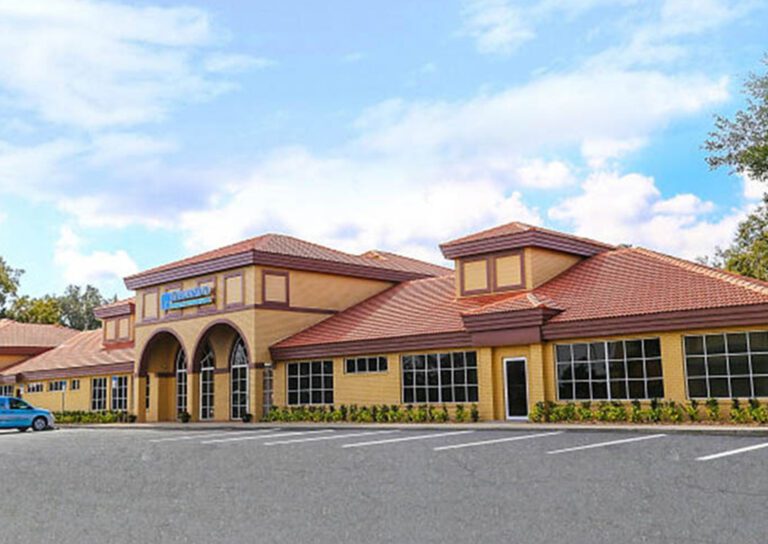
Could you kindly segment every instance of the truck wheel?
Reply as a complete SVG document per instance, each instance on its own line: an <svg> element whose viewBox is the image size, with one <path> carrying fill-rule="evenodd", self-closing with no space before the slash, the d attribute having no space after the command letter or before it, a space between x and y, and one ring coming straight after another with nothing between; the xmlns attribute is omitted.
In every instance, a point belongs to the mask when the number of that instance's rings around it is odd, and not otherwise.
<svg viewBox="0 0 768 544"><path fill-rule="evenodd" d="M32 425L32 427L34 431L41 431L46 429L48 425L46 419L43 417L37 417L33 420Z"/></svg>

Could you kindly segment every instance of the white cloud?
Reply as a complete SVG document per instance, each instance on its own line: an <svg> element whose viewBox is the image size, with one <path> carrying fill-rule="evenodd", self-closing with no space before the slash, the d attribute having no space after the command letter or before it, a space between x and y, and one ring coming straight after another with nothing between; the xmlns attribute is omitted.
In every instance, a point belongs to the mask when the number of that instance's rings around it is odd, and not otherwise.
<svg viewBox="0 0 768 544"><path fill-rule="evenodd" d="M768 192L768 186L766 186L765 182L761 182L754 179L747 175L742 175L743 189L744 197L750 200L761 200L766 192Z"/></svg>
<svg viewBox="0 0 768 544"><path fill-rule="evenodd" d="M71 126L93 128L133 125L161 120L172 105L211 97L231 87L227 82L207 79L196 61L198 53L214 45L216 36L204 11L190 8L143 7L87 0L28 0L24 2L0 2L0 85L13 97L16 108L34 111L44 121Z"/></svg>
<svg viewBox="0 0 768 544"><path fill-rule="evenodd" d="M360 163L343 159L331 159L316 157L300 149L290 149L275 154L266 160L247 178L219 197L205 210L182 213L181 225L191 249L210 248L270 229L285 232L347 250L359 252L378 247L405 251L439 261L438 243L465 232L495 224L516 220L540 223L538 212L525 205L519 192L507 190L500 184L489 181L470 182L431 178L425 183L421 175L428 176L427 170L406 178L386 165Z"/></svg>
<svg viewBox="0 0 768 544"><path fill-rule="evenodd" d="M345 63L357 63L365 58L365 54L361 52L357 51L355 52L351 52L346 54L342 56L341 60Z"/></svg>
<svg viewBox="0 0 768 544"><path fill-rule="evenodd" d="M518 174L521 185L532 188L549 189L563 187L572 184L575 180L570 167L565 163L557 160L548 162L539 159L535 159L526 163L522 166L518 168Z"/></svg>
<svg viewBox="0 0 768 544"><path fill-rule="evenodd" d="M54 261L61 272L66 282L80 285L88 283L100 285L107 285L121 281L123 277L137 272L138 267L131 257L123 250L117 250L113 252L97 251L86 253L82 252L82 241L70 227L64 226L60 230L60 235L54 251Z"/></svg>
<svg viewBox="0 0 768 544"><path fill-rule="evenodd" d="M539 25L554 18L564 19L572 19L599 7L614 7L636 4L640 0L569 0L565 2L561 0L466 0L463 12L463 24L459 34L474 39L477 51L484 54L509 55L515 52L524 44L534 39Z"/></svg>
<svg viewBox="0 0 768 544"><path fill-rule="evenodd" d="M472 0L466 4L464 16L465 20L462 33L474 39L479 52L507 55L513 52L524 43L534 38L536 34L525 18L525 13L507 0Z"/></svg>
<svg viewBox="0 0 768 544"><path fill-rule="evenodd" d="M81 142L64 139L57 139L42 144L26 146L18 146L0 140L0 193L4 192L23 195L37 200L45 197L48 191L55 192L73 176L66 164L85 154L87 146ZM45 186L46 191L40 192L41 186Z"/></svg>
<svg viewBox="0 0 768 544"><path fill-rule="evenodd" d="M277 62L271 59L240 54L224 54L218 53L207 56L203 64L206 71L217 73L233 73L242 72L251 69L262 69L276 66Z"/></svg>
<svg viewBox="0 0 768 544"><path fill-rule="evenodd" d="M621 175L614 172L598 172L589 176L582 184L580 194L565 199L548 211L549 218L569 225L576 234L595 238L614 243L630 243L689 258L712 254L716 246L725 246L730 241L738 223L749 210L745 209L730 210L717 219L707 216L716 209L712 202L706 202L692 194L680 194L667 198L663 197L653 178L635 173Z"/></svg>
<svg viewBox="0 0 768 544"><path fill-rule="evenodd" d="M676 118L697 113L728 98L727 79L687 74L671 76L651 71L583 71L551 75L494 94L484 94L469 100L407 103L399 100L385 101L360 116L357 126L362 133L358 143L370 151L411 156L440 155L444 158L513 153L524 156L538 152L544 147L579 146L596 142L618 142L613 149L637 148L637 144Z"/></svg>
<svg viewBox="0 0 768 544"><path fill-rule="evenodd" d="M589 60L588 65L603 67L615 67L648 66L676 62L687 58L691 52L691 44L684 41L686 37L713 32L737 19L742 18L756 8L757 4L749 0L664 0L650 19L642 22L635 20L623 31L628 37L624 43L607 49Z"/></svg>

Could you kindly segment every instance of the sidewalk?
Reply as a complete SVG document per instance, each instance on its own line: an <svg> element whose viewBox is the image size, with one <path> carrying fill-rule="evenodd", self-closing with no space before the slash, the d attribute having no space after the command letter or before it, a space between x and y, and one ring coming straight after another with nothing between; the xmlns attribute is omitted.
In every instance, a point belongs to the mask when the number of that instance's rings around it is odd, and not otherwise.
<svg viewBox="0 0 768 544"><path fill-rule="evenodd" d="M522 431L557 430L575 432L623 432L646 433L726 435L749 436L768 436L768 426L687 424L668 425L630 424L602 424L574 423L568 424L517 422L447 423L408 424L386 423L349 423L345 422L329 423L295 422L255 423L221 422L183 424L174 422L166 423L126 423L104 424L56 424L61 428L74 428L101 429L190 431L237 430L241 431L265 428L367 429L434 430Z"/></svg>

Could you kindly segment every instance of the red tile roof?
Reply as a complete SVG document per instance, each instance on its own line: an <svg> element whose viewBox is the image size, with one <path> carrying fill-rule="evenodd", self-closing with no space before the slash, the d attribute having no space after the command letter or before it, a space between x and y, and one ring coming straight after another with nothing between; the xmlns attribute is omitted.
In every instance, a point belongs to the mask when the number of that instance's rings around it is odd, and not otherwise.
<svg viewBox="0 0 768 544"><path fill-rule="evenodd" d="M382 258L373 257L371 252L361 255L354 255L302 240L289 236L277 234L265 234L256 237L147 270L125 278L127 284L134 284L135 280L181 268L205 263L228 257L242 256L252 253L280 256L296 259L305 259L309 261L330 263L338 265L350 265L358 270L388 271L409 274L404 279L411 279L420 276L445 274L446 269L429 263L385 252L378 252Z"/></svg>
<svg viewBox="0 0 768 544"><path fill-rule="evenodd" d="M598 254L581 262L532 292L519 292L461 299L456 299L453 275L443 277L405 282L274 345L277 349L387 338L466 331L462 317L523 310L543 309L558 310L548 323L643 315L656 313L768 304L768 283L739 276L640 248L622 248Z"/></svg>
<svg viewBox="0 0 768 544"><path fill-rule="evenodd" d="M121 363L134 363L134 348L129 348L105 350L102 344L102 329L96 330L79 332L57 347L1 372L0 375L35 373L46 371L65 371L75 369L90 369L97 370L99 366L113 365Z"/></svg>
<svg viewBox="0 0 768 544"><path fill-rule="evenodd" d="M591 239L557 231L520 222L512 222L506 224L491 228L481 231L441 244L441 247L447 248L467 242L471 242L518 234L537 232L550 234L565 239L575 240L609 248L615 247L608 244Z"/></svg>
<svg viewBox="0 0 768 544"><path fill-rule="evenodd" d="M536 290L536 294L546 296L556 301L564 310L549 322L559 322L640 315L665 312L695 310L768 303L768 283L740 276L641 248L623 248L597 255L578 264L566 272Z"/></svg>
<svg viewBox="0 0 768 544"><path fill-rule="evenodd" d="M443 276L452 273L452 269L442 266L386 251L378 250L371 250L359 256L367 259L371 259L384 264L390 268L411 272L416 272L431 276Z"/></svg>
<svg viewBox="0 0 768 544"><path fill-rule="evenodd" d="M132 297L115 301L98 307L94 309L94 315L100 319L124 315L129 315L135 311L135 297Z"/></svg>
<svg viewBox="0 0 768 544"><path fill-rule="evenodd" d="M37 324L27 323L21 323L7 319L0 319L0 347L32 347L53 348L79 332L76 330L58 325Z"/></svg>

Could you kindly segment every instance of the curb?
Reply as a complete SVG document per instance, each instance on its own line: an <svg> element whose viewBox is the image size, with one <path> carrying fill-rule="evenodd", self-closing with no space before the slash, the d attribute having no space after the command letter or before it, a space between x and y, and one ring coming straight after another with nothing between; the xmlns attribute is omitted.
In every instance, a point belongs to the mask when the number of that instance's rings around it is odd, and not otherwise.
<svg viewBox="0 0 768 544"><path fill-rule="evenodd" d="M573 424L517 423L423 424L320 423L302 422L280 423L194 423L184 424L176 423L57 424L58 429L85 429L183 431L241 431L276 428L317 429L353 429L444 430L519 431L552 430L589 433L604 432L685 434L696 435L768 436L768 427L713 425L629 425Z"/></svg>

